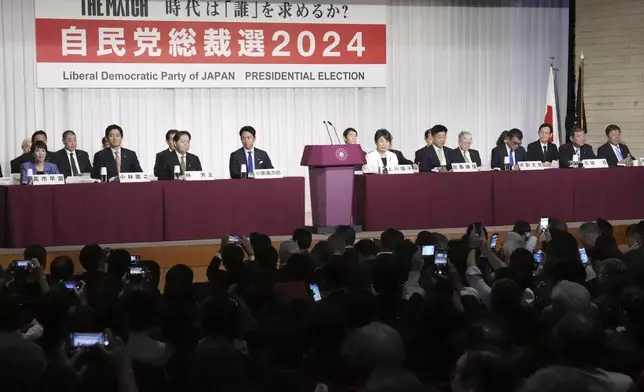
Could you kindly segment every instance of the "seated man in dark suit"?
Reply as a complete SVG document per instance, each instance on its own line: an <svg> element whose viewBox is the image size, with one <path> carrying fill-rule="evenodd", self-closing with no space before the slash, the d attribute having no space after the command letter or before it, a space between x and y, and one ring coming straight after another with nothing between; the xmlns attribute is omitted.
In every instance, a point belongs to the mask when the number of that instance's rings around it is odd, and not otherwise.
<svg viewBox="0 0 644 392"><path fill-rule="evenodd" d="M477 167L481 167L481 161L480 156L478 151L470 148L472 141L472 137L471 133L465 131L461 131L458 136L458 140L459 148L450 151L447 158L449 163L448 170L451 170L451 163L476 163Z"/></svg>
<svg viewBox="0 0 644 392"><path fill-rule="evenodd" d="M425 153L425 149L431 147L433 144L433 137L431 134L431 128L427 130L426 130L424 134L424 138L426 143L426 146L417 150L416 149L414 161L416 164L420 164L420 162L422 159L423 154Z"/></svg>
<svg viewBox="0 0 644 392"><path fill-rule="evenodd" d="M591 146L585 143L585 131L579 127L573 127L569 142L562 145L559 150L559 168L569 168L576 160L578 167L582 167L582 161L588 159L596 159L596 157ZM576 155L576 159L572 158Z"/></svg>
<svg viewBox="0 0 644 392"><path fill-rule="evenodd" d="M506 143L500 146L495 147L492 151L490 165L492 169L497 169L505 170L505 157L509 157L509 166L510 170L518 170L518 162L526 161L526 150L521 146L523 137L522 132L516 128L509 131Z"/></svg>
<svg viewBox="0 0 644 392"><path fill-rule="evenodd" d="M19 156L10 162L11 174L19 174L21 171L21 165L32 160L33 158L31 151L29 151ZM43 141L46 145L47 141L47 135L43 130L38 130L32 134L31 141L32 145L36 141ZM47 151L45 162L53 162L55 158L54 157L54 153L51 151Z"/></svg>
<svg viewBox="0 0 644 392"><path fill-rule="evenodd" d="M529 144L527 150L527 161L539 161L544 163L544 166L551 166L553 162L558 161L558 151L557 146L549 141L553 131L552 126L544 123L540 126L538 134L539 136L539 140Z"/></svg>
<svg viewBox="0 0 644 392"><path fill-rule="evenodd" d="M142 172L142 170L135 152L121 147L123 136L123 131L120 126L113 124L106 127L105 135L110 145L110 148L98 151L94 156L92 178L100 179L101 168L105 167L107 170L107 175L108 181L112 181L117 178L122 173Z"/></svg>
<svg viewBox="0 0 644 392"><path fill-rule="evenodd" d="M605 159L610 167L616 167L620 164L627 165L632 159L629 148L624 144L621 143L621 130L617 125L611 124L606 128L605 133L608 139L607 143L599 147L597 151L597 155L598 159Z"/></svg>
<svg viewBox="0 0 644 392"><path fill-rule="evenodd" d="M343 132L343 137L346 145L347 144L358 144L358 134L356 129L350 127L350 128L345 129ZM356 171L361 171L362 169L362 165L356 165L354 169ZM367 156L365 151L361 149L362 155L363 157Z"/></svg>
<svg viewBox="0 0 644 392"><path fill-rule="evenodd" d="M66 178L70 176L78 176L82 173L92 173L92 168L88 153L82 150L77 150L77 140L75 132L68 130L63 133L62 137L65 148L62 149L54 153L54 160L60 171Z"/></svg>
<svg viewBox="0 0 644 392"><path fill-rule="evenodd" d="M180 171L180 175L184 176L186 171L202 171L202 167L199 158L195 155L188 152L190 148L191 136L189 132L185 131L178 131L173 138L175 149L174 151L164 151L159 159L158 172L158 180L171 180L175 178L174 171L175 166L178 166Z"/></svg>
<svg viewBox="0 0 644 392"><path fill-rule="evenodd" d="M231 153L230 157L229 166L230 178L241 178L241 166L245 164L246 172L250 175L255 169L273 169L273 166L268 154L264 151L253 147L256 139L256 130L251 126L245 126L240 129L239 134L243 147Z"/></svg>
<svg viewBox="0 0 644 392"><path fill-rule="evenodd" d="M435 125L430 131L433 140L433 144L422 149L416 152L416 157L418 160L419 170L420 172L441 171L446 171L449 164L448 156L451 150L445 146L446 139L446 135L448 131L446 127L442 125Z"/></svg>
<svg viewBox="0 0 644 392"><path fill-rule="evenodd" d="M161 151L157 153L155 159L155 163L153 171L154 171L154 176L158 178L159 176L159 165L161 156L166 152L171 152L175 150L174 141L174 136L178 131L175 129L171 129L166 132L165 138L168 148Z"/></svg>

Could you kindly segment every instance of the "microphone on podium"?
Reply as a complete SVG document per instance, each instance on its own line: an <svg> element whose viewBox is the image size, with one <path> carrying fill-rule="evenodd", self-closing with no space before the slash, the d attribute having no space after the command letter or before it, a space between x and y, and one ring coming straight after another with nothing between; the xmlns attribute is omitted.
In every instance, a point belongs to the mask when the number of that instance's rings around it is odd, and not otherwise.
<svg viewBox="0 0 644 392"><path fill-rule="evenodd" d="M342 143L338 135L336 127L329 121L326 122L334 129L335 136L336 134L336 139L338 140L338 144L342 144Z"/></svg>
<svg viewBox="0 0 644 392"><path fill-rule="evenodd" d="M323 121L323 123L325 126L328 136L330 140L330 144L332 145L334 144L332 138L329 128L327 124L327 121Z"/></svg>

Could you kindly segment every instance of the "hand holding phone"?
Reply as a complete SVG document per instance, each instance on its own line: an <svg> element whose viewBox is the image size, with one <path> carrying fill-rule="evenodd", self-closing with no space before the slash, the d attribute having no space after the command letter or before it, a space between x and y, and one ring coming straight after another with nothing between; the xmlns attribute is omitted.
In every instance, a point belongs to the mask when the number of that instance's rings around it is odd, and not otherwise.
<svg viewBox="0 0 644 392"><path fill-rule="evenodd" d="M438 251L440 252L436 252L434 266L435 264L435 273L439 275L444 275L446 276L448 272L448 261L447 252L443 251Z"/></svg>
<svg viewBox="0 0 644 392"><path fill-rule="evenodd" d="M547 231L549 227L549 219L547 216L543 216L540 221L539 225L541 230L541 232Z"/></svg>
<svg viewBox="0 0 644 392"><path fill-rule="evenodd" d="M102 332L98 333L88 333L72 332L69 337L68 347L70 352L74 352L83 349L87 349L96 346L101 346L106 347L110 345L108 338L106 333Z"/></svg>
<svg viewBox="0 0 644 392"><path fill-rule="evenodd" d="M494 233L491 238L490 245L490 249L492 250L496 250L497 245L499 236L499 233Z"/></svg>
<svg viewBox="0 0 644 392"><path fill-rule="evenodd" d="M313 295L313 298L316 302L321 300L322 298L321 293L317 284L313 283L311 283L310 282L309 287Z"/></svg>

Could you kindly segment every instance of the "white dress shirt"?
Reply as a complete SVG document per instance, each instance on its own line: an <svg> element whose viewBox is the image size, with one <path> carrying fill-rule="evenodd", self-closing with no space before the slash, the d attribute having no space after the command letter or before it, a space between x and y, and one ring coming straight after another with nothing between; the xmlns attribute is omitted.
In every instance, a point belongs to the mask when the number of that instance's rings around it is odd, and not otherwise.
<svg viewBox="0 0 644 392"><path fill-rule="evenodd" d="M446 160L446 153L444 147L442 149L437 147L434 144L433 147L439 159L439 161L441 166L445 166L447 165ZM441 157L441 153L442 151L442 155Z"/></svg>
<svg viewBox="0 0 644 392"><path fill-rule="evenodd" d="M467 151L460 150L464 158L466 164L467 163L473 163L473 162L469 153L469 150Z"/></svg>
<svg viewBox="0 0 644 392"><path fill-rule="evenodd" d="M66 149L65 148L66 155L69 162L71 175L73 176L73 172L72 167L73 167L72 162L72 158L69 154L73 154L73 160L75 164L76 168L78 172L77 175L81 175L81 171L77 156L77 153L74 151L70 151Z"/></svg>
<svg viewBox="0 0 644 392"><path fill-rule="evenodd" d="M619 147L619 145L611 145L614 151L615 155L619 162L619 160L622 160L626 158L627 157L623 156L623 155ZM621 155L621 159L620 158Z"/></svg>
<svg viewBox="0 0 644 392"><path fill-rule="evenodd" d="M544 154L544 158L546 153L547 151L548 153L548 143L544 144L543 142L540 142L541 150ZM544 153L544 149L545 147L545 151Z"/></svg>
<svg viewBox="0 0 644 392"><path fill-rule="evenodd" d="M118 153L121 159L123 158L122 156L120 147L115 149L113 148L111 148L112 153L113 155L113 157L116 161L116 153Z"/></svg>

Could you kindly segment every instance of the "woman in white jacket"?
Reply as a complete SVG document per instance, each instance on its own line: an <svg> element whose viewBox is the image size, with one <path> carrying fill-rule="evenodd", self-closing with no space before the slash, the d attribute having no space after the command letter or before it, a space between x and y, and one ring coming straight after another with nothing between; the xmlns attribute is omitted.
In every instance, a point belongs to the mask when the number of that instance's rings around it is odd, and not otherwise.
<svg viewBox="0 0 644 392"><path fill-rule="evenodd" d="M392 137L391 133L385 129L380 129L375 133L374 140L376 145L376 149L366 154L365 158L367 163L362 167L363 173L382 173L384 170L398 165L398 160L396 155L388 150L391 145Z"/></svg>

